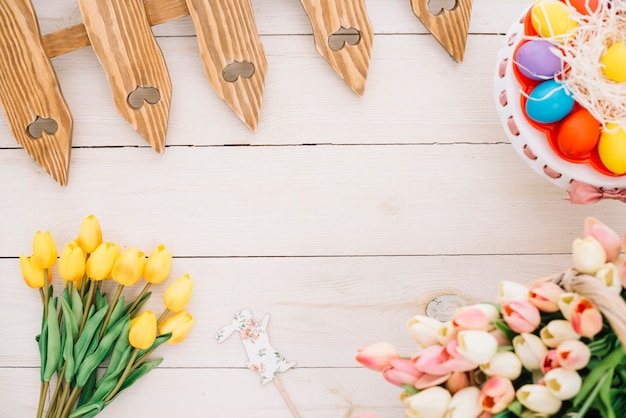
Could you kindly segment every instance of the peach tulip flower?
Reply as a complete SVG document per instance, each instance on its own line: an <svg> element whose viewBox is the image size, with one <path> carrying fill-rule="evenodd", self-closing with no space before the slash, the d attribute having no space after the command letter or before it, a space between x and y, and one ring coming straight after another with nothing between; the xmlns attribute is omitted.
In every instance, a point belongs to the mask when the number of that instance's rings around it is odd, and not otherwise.
<svg viewBox="0 0 626 418"><path fill-rule="evenodd" d="M486 331L490 329L490 322L486 315L481 310L473 307L472 309L464 310L457 313L452 319L452 325L457 331L468 330L479 330Z"/></svg>
<svg viewBox="0 0 626 418"><path fill-rule="evenodd" d="M448 378L445 383L445 387L453 394L454 394L464 388L469 386L469 378L468 373L464 372L452 372Z"/></svg>
<svg viewBox="0 0 626 418"><path fill-rule="evenodd" d="M515 398L515 390L510 379L495 376L488 379L483 386L480 392L479 402L483 410L492 414L496 414L505 410L508 406Z"/></svg>
<svg viewBox="0 0 626 418"><path fill-rule="evenodd" d="M399 358L398 351L394 345L384 342L379 342L359 349L356 359L361 365L372 370L381 371L390 366L390 360Z"/></svg>
<svg viewBox="0 0 626 418"><path fill-rule="evenodd" d="M579 334L584 337L591 338L601 331L603 326L603 319L601 313L593 303L586 298L582 297L573 305L571 316L571 321L573 329Z"/></svg>
<svg viewBox="0 0 626 418"><path fill-rule="evenodd" d="M556 349L556 356L561 367L567 368L573 370L580 370L587 366L591 357L591 352L589 346L582 342L577 340L570 340L562 342Z"/></svg>
<svg viewBox="0 0 626 418"><path fill-rule="evenodd" d="M517 333L532 332L540 325L541 317L539 310L534 305L527 301L513 301L504 303L501 307L502 315L504 320L511 329Z"/></svg>
<svg viewBox="0 0 626 418"><path fill-rule="evenodd" d="M561 287L554 283L546 282L529 290L529 301L541 311L550 313L559 311L558 303L557 303L560 296L564 291Z"/></svg>
<svg viewBox="0 0 626 418"><path fill-rule="evenodd" d="M612 261L616 260L620 253L622 242L618 234L613 230L593 217L587 217L584 222L583 237L592 237L600 243L605 251L606 257L606 261Z"/></svg>
<svg viewBox="0 0 626 418"><path fill-rule="evenodd" d="M544 359L541 366L541 370L544 374L555 368L561 367L559 362L559 358L556 350L548 350Z"/></svg>

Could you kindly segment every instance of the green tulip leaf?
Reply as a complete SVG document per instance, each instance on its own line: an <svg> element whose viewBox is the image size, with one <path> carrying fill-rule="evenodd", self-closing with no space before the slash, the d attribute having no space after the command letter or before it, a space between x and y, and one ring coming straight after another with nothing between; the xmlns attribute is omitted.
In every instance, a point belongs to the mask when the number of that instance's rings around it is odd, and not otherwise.
<svg viewBox="0 0 626 418"><path fill-rule="evenodd" d="M94 337L99 331L107 311L106 307L99 310L88 319L81 334L74 347L74 357L76 364L81 364L89 349ZM95 309L92 306L91 310Z"/></svg>
<svg viewBox="0 0 626 418"><path fill-rule="evenodd" d="M72 285L71 304L72 312L74 320L78 325L82 322L83 312L83 303L79 293L74 285L73 287ZM77 335L74 336L77 338Z"/></svg>
<svg viewBox="0 0 626 418"><path fill-rule="evenodd" d="M108 309L108 304L107 300L106 295L102 294L100 290L101 289L96 288L95 297L96 295L96 305L98 310L99 310L106 306ZM93 282L92 285L94 285Z"/></svg>
<svg viewBox="0 0 626 418"><path fill-rule="evenodd" d="M419 390L417 389L413 386L406 384L404 385L402 385L402 387L409 395L413 395L419 393Z"/></svg>
<svg viewBox="0 0 626 418"><path fill-rule="evenodd" d="M141 360L144 356L150 353L160 346L161 345L166 342L171 338L172 333L171 332L159 336L156 338L154 343L149 348L141 350L138 351L137 360Z"/></svg>
<svg viewBox="0 0 626 418"><path fill-rule="evenodd" d="M62 299L62 307L65 313L63 316L63 358L65 362L65 379L68 383L72 382L75 373L74 352L74 342L75 336L78 332L78 326L74 321L73 315L66 299Z"/></svg>
<svg viewBox="0 0 626 418"><path fill-rule="evenodd" d="M152 293L150 292L146 292L137 303L133 310L128 312L127 312L130 317L134 317L140 310L145 303L147 302L150 297ZM126 309L128 309L136 302L130 302L126 307Z"/></svg>
<svg viewBox="0 0 626 418"><path fill-rule="evenodd" d="M69 416L69 418L81 417L85 417L86 415L94 412L99 413L104 409L105 405L103 402L90 402L74 410Z"/></svg>
<svg viewBox="0 0 626 418"><path fill-rule="evenodd" d="M517 333L511 329L505 321L501 319L500 319L493 322L494 326L503 334L505 335L507 339L511 340L516 336L519 334Z"/></svg>
<svg viewBox="0 0 626 418"><path fill-rule="evenodd" d="M86 383L83 387L78 400L77 407L84 405L91 402L92 395L96 387L97 377L97 368L89 377Z"/></svg>
<svg viewBox="0 0 626 418"><path fill-rule="evenodd" d="M125 309L124 308L124 298L125 297L121 296L118 301L114 308L110 318L107 327L107 331L111 329L112 325L118 321L120 317L124 314Z"/></svg>
<svg viewBox="0 0 626 418"><path fill-rule="evenodd" d="M608 371L613 369L619 365L623 360L626 354L620 345L605 358L604 358L600 364L592 368L590 373L584 379L581 389L574 399L573 402L574 407L578 407L587 401L590 393L593 392L597 392L597 386L600 379L603 382Z"/></svg>
<svg viewBox="0 0 626 418"><path fill-rule="evenodd" d="M86 382L88 377L109 354L118 336L129 321L129 317L123 317L107 332L105 334L93 353L87 356L82 362L78 370L76 377L76 385L81 388Z"/></svg>
<svg viewBox="0 0 626 418"><path fill-rule="evenodd" d="M163 358L159 358L154 360L142 363L139 367L129 374L125 380L116 396L120 393L125 389L129 387L133 384L140 378L158 366L162 362Z"/></svg>
<svg viewBox="0 0 626 418"><path fill-rule="evenodd" d="M47 338L48 332L47 321L45 321L42 326L42 331L37 340L40 354L40 377L41 381L44 381L44 372L46 367L47 353Z"/></svg>
<svg viewBox="0 0 626 418"><path fill-rule="evenodd" d="M132 347L128 346L118 361L118 367L113 368L110 362L107 370L100 380L98 381L96 389L92 397L93 401L103 400L108 396L115 387L118 381L118 379L125 369L132 355L133 349Z"/></svg>
<svg viewBox="0 0 626 418"><path fill-rule="evenodd" d="M48 329L47 348L47 355L45 369L43 377L45 381L49 381L54 373L57 369L61 360L61 339L58 320L58 315L55 302L56 298L48 300L48 310L47 325Z"/></svg>
<svg viewBox="0 0 626 418"><path fill-rule="evenodd" d="M610 369L607 373L607 377L603 384L601 385L598 398L597 400L598 408L601 412L603 418L617 418L612 407L611 392L611 387L613 376L614 369Z"/></svg>

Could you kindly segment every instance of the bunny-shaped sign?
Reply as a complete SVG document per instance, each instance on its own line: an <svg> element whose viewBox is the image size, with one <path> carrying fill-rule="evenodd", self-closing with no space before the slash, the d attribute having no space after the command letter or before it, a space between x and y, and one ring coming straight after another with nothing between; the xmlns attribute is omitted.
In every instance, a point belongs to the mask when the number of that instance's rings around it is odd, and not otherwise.
<svg viewBox="0 0 626 418"><path fill-rule="evenodd" d="M269 338L266 330L269 319L269 315L264 316L262 323L255 322L249 310L243 309L234 315L232 323L219 330L215 336L219 344L224 341L236 331L243 342L249 361L245 364L248 368L260 374L263 378L262 384L272 381L278 372L283 372L294 366L296 362L287 362L283 356L270 345Z"/></svg>

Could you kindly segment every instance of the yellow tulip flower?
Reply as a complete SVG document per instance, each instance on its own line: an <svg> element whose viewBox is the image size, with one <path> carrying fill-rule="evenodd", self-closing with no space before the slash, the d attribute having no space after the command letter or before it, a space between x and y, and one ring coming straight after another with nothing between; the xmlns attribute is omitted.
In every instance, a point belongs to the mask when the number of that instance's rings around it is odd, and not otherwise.
<svg viewBox="0 0 626 418"><path fill-rule="evenodd" d="M146 261L143 274L146 281L153 284L161 284L167 277L169 275L172 263L172 253L165 248L165 247L162 243L152 252Z"/></svg>
<svg viewBox="0 0 626 418"><path fill-rule="evenodd" d="M148 310L139 315L131 320L129 334L128 336L130 345L138 349L146 349L152 346L155 341L157 332L157 320L156 316L152 311Z"/></svg>
<svg viewBox="0 0 626 418"><path fill-rule="evenodd" d="M170 285L166 290L163 297L165 307L172 312L178 312L184 309L190 300L194 284L189 275L190 274L185 274Z"/></svg>
<svg viewBox="0 0 626 418"><path fill-rule="evenodd" d="M98 246L102 243L102 233L99 221L94 215L90 215L83 219L79 232L77 240L78 243L85 253L91 253L95 251Z"/></svg>
<svg viewBox="0 0 626 418"><path fill-rule="evenodd" d="M57 255L57 249L51 234L49 231L44 232L40 231L37 231L33 240L33 253L32 258L39 268L44 269L49 269L56 263Z"/></svg>
<svg viewBox="0 0 626 418"><path fill-rule="evenodd" d="M90 279L98 281L105 280L111 278L113 267L120 255L120 247L116 244L109 242L101 243L86 261L86 274Z"/></svg>
<svg viewBox="0 0 626 418"><path fill-rule="evenodd" d="M62 251L59 260L58 270L60 275L66 284L67 281L75 281L82 280L85 272L85 253L75 240L65 246Z"/></svg>
<svg viewBox="0 0 626 418"><path fill-rule="evenodd" d="M145 254L137 249L135 248L130 248L122 253L115 263L112 272L112 278L121 285L126 286L131 286L138 282L142 275L145 262Z"/></svg>
<svg viewBox="0 0 626 418"><path fill-rule="evenodd" d="M195 322L190 314L187 311L183 310L178 312L164 320L159 327L159 334L162 335L171 332L172 334L170 338L167 342L169 344L178 344L185 339Z"/></svg>
<svg viewBox="0 0 626 418"><path fill-rule="evenodd" d="M24 280L28 286L35 289L39 289L45 286L45 280L44 269L38 266L34 261L32 257L21 255L20 258L20 265L22 273ZM52 275L52 273L49 269L48 274L48 283L50 283Z"/></svg>

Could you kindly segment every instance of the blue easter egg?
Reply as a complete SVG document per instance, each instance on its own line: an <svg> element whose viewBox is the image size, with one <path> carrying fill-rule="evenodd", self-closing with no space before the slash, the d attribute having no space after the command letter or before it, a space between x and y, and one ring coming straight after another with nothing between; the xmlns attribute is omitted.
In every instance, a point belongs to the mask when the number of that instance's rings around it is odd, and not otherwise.
<svg viewBox="0 0 626 418"><path fill-rule="evenodd" d="M563 84L555 80L548 80L536 86L529 95L525 108L527 116L534 121L541 123L551 123L559 121L566 117L572 111L575 101L570 92Z"/></svg>

